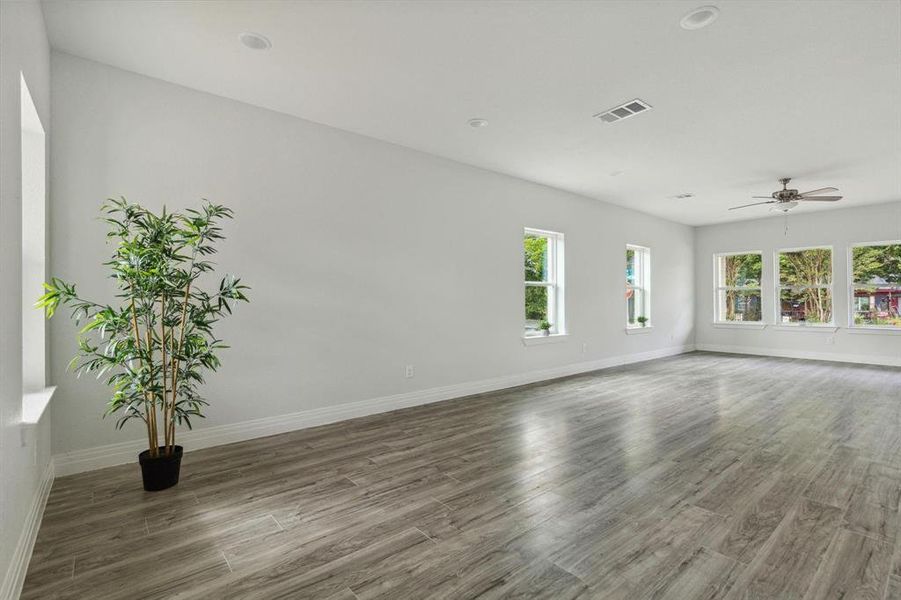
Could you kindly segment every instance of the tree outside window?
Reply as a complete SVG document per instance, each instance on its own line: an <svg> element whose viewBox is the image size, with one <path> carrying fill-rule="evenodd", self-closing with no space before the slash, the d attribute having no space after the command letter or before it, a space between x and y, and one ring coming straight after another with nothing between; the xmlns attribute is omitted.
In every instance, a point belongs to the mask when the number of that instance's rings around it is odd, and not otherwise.
<svg viewBox="0 0 901 600"><path fill-rule="evenodd" d="M833 320L832 271L832 250L828 248L812 248L797 250L785 251L778 253L779 281L779 310L782 323L793 324L831 324Z"/></svg>
<svg viewBox="0 0 901 600"><path fill-rule="evenodd" d="M720 322L762 322L761 299L762 255L758 253L745 253L743 254L725 254L716 256L717 274L717 311L716 320Z"/></svg>
<svg viewBox="0 0 901 600"><path fill-rule="evenodd" d="M901 242L896 243L859 245L851 248L851 302L853 325L895 328L901 328Z"/></svg>
<svg viewBox="0 0 901 600"><path fill-rule="evenodd" d="M542 333L542 324L549 324L550 333L563 333L564 329L562 276L563 272L563 234L538 230L525 229L523 245L524 254L525 314L524 332L526 336L538 335Z"/></svg>

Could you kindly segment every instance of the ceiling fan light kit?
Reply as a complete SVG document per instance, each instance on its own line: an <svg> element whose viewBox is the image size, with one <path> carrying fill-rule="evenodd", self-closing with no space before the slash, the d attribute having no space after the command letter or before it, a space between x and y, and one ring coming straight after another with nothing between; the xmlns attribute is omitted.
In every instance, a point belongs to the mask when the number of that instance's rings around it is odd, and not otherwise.
<svg viewBox="0 0 901 600"><path fill-rule="evenodd" d="M790 189L787 187L792 178L784 178L779 181L783 185L783 189L775 191L769 196L754 196L755 199L771 198L770 200L732 207L728 210L735 210L754 206L765 205L774 205L770 209L786 213L802 202L833 202L841 200L843 196L826 196L820 194L824 194L838 191L838 189L833 187L825 187L801 193L796 189Z"/></svg>

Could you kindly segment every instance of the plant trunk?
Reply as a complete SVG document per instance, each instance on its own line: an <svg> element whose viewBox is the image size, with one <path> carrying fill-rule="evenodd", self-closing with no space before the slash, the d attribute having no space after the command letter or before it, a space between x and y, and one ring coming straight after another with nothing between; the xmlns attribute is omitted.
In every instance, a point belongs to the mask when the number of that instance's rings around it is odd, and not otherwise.
<svg viewBox="0 0 901 600"><path fill-rule="evenodd" d="M151 403L145 390L144 394L145 400L145 423L147 427L148 441L148 451L152 457L156 457L157 448L156 444L155 425L151 418ZM143 361L140 356L141 350L141 340L134 301L132 297L131 304L132 322L134 338L138 354L139 367L143 370Z"/></svg>
<svg viewBox="0 0 901 600"><path fill-rule="evenodd" d="M151 403L149 415L152 422L152 431L153 443L150 449L150 455L154 457L158 456L159 447L158 428L156 409L156 394L151 390L150 395ZM152 388L155 380L153 372L153 336L151 324L148 321L146 332L149 366L150 364L150 383Z"/></svg>
<svg viewBox="0 0 901 600"><path fill-rule="evenodd" d="M162 407L163 415L165 456L169 457L171 454L171 444L169 436L169 431L170 413L168 399L167 376L167 358L166 335L165 319L166 303L166 296L162 295L160 302L160 334L161 356L162 394Z"/></svg>
<svg viewBox="0 0 901 600"><path fill-rule="evenodd" d="M168 425L169 429L169 438L174 445L175 433L175 423L174 414L177 397L178 373L179 357L182 351L185 332L188 303L190 298L191 282L186 285L179 328L179 337L177 346L171 357L172 369L172 374L171 378L172 384L171 404L172 412L172 417ZM193 270L193 259L192 261L192 272Z"/></svg>

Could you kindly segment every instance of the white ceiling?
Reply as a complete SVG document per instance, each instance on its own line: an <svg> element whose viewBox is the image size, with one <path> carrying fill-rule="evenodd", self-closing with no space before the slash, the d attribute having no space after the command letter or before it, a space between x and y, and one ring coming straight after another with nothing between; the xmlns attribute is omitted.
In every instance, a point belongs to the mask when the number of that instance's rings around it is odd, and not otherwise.
<svg viewBox="0 0 901 600"><path fill-rule="evenodd" d="M44 10L52 46L58 50L191 87L694 225L767 216L766 206L728 213L727 208L777 189L777 178L792 175L799 190L838 186L846 199L834 205L803 205L797 213L901 199L901 0L791 1L717 0L721 17L708 28L689 32L678 27L682 14L708 0L504 2L472 1L375 2L44 0ZM637 97L653 105L652 112L607 126L591 115ZM243 30L266 34L274 45L270 51L249 51L236 40ZM489 119L488 128L472 129L466 121L474 116ZM672 195L694 192L694 199L675 200Z"/></svg>

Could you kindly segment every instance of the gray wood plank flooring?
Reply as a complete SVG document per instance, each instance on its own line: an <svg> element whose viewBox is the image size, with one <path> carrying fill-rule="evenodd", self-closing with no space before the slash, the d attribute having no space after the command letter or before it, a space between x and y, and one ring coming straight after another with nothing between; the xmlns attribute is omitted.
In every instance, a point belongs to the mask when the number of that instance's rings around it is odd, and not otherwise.
<svg viewBox="0 0 901 600"><path fill-rule="evenodd" d="M138 465L126 465L58 479L53 485L23 591L23 599L322 599L326 600L512 598L594 599L901 599L901 369L708 353L685 355L187 453L179 486L156 494L141 491Z"/></svg>

